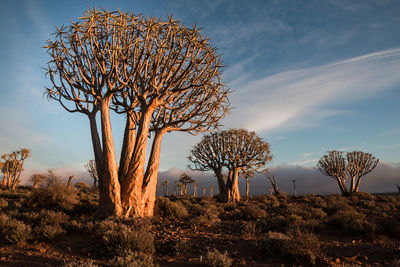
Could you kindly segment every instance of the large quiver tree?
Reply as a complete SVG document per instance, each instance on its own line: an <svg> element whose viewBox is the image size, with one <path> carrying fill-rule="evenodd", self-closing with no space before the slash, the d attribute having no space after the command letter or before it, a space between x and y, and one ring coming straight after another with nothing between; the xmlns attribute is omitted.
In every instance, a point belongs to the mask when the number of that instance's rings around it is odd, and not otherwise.
<svg viewBox="0 0 400 267"><path fill-rule="evenodd" d="M55 40L49 40L46 47L52 60L48 64L48 72L52 85L47 91L49 98L56 100L69 112L79 112L88 115L99 182L99 213L104 216L117 215L153 216L153 212L162 137L169 131L184 131L194 133L217 127L219 119L223 117L228 110L229 103L227 98L228 90L224 88L220 80L222 62L216 51L196 27L187 28L170 16L166 22L155 18L149 18L128 13L89 9L78 21L69 26L57 29ZM126 121L119 165L117 164L111 128L110 109L125 115ZM146 162L146 152L149 135L153 137L149 159ZM96 115L100 111L101 135L97 129Z"/></svg>
<svg viewBox="0 0 400 267"><path fill-rule="evenodd" d="M269 144L256 135L255 132L250 132L244 129L231 129L226 131L216 132L204 136L202 140L192 149L188 158L192 164L188 167L193 170L208 171L213 171L217 179L219 188L219 195L220 199L226 202L235 202L240 200L240 196L238 184L239 175L248 176L264 168L266 164L272 160Z"/></svg>

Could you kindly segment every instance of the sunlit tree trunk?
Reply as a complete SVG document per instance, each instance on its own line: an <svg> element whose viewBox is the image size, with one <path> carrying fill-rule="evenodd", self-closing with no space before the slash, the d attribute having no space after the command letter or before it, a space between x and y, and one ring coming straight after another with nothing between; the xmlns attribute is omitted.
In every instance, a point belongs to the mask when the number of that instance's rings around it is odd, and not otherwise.
<svg viewBox="0 0 400 267"><path fill-rule="evenodd" d="M104 214L101 215L108 216L120 216L122 213L120 189L120 185L118 177L118 168L116 162L112 132L110 118L110 98L104 100L101 104L101 121L102 137L103 157L104 161L103 170L103 185L102 183L104 201L100 204L104 205L98 209Z"/></svg>

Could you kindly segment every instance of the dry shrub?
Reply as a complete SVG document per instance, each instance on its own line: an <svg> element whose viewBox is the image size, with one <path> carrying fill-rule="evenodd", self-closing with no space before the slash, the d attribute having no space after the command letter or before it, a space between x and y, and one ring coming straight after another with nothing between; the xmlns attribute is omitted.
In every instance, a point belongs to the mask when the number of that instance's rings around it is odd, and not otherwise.
<svg viewBox="0 0 400 267"><path fill-rule="evenodd" d="M376 225L366 220L364 215L358 212L353 208L349 208L351 209L341 210L337 212L329 218L328 222L332 227L339 228L353 234L373 236L376 230Z"/></svg>
<svg viewBox="0 0 400 267"><path fill-rule="evenodd" d="M47 240L51 240L56 238L66 233L66 232L59 224L56 224L52 225L41 225L36 228L35 229L36 234L42 239Z"/></svg>
<svg viewBox="0 0 400 267"><path fill-rule="evenodd" d="M326 197L326 207L322 209L329 215L331 215L338 211L343 210L353 209L349 204L349 200L345 197L338 195L332 195Z"/></svg>
<svg viewBox="0 0 400 267"><path fill-rule="evenodd" d="M8 215L4 214L0 214L0 235L6 240L11 243L16 243L27 240L31 237L31 227L23 222L10 217Z"/></svg>
<svg viewBox="0 0 400 267"><path fill-rule="evenodd" d="M228 256L228 252L226 250L224 253L220 253L217 249L213 248L215 249L208 251L208 252L205 258L205 262L210 266L217 267L228 267L232 265L232 259Z"/></svg>
<svg viewBox="0 0 400 267"><path fill-rule="evenodd" d="M297 215L292 214L288 216L278 216L269 218L262 220L257 221L257 223L259 227L263 233L266 233L270 231L287 232L289 230L298 230L300 225L300 224L304 223L302 217Z"/></svg>
<svg viewBox="0 0 400 267"><path fill-rule="evenodd" d="M179 256L180 255L186 255L191 251L192 247L192 245L190 241L185 239L181 239L176 241L175 241L173 246L173 250L174 254Z"/></svg>
<svg viewBox="0 0 400 267"><path fill-rule="evenodd" d="M27 206L31 208L38 209L63 210L64 211L72 211L79 201L78 201L76 193L73 188L70 188L62 184L50 183L50 185L33 191L29 199L27 199Z"/></svg>
<svg viewBox="0 0 400 267"><path fill-rule="evenodd" d="M238 209L240 209L240 214L239 216L244 219L256 219L265 218L267 215L267 213L262 209L258 206L253 204L247 204L249 205L242 206Z"/></svg>
<svg viewBox="0 0 400 267"><path fill-rule="evenodd" d="M36 219L40 220L40 224L43 225L52 225L63 224L68 221L69 217L69 216L64 213L65 212L59 211L46 210L42 210L37 214L38 218Z"/></svg>
<svg viewBox="0 0 400 267"><path fill-rule="evenodd" d="M284 259L291 258L298 261L299 260L306 262L304 263L315 265L318 259L322 258L323 254L320 248L320 244L318 240L314 235L297 232L287 235L277 232L270 232L266 235L266 239L260 242L260 247L270 256L279 256Z"/></svg>
<svg viewBox="0 0 400 267"><path fill-rule="evenodd" d="M139 252L131 251L127 251L122 254L122 255L115 257L113 266L126 267L154 267L158 266L158 265L154 263L153 257L151 255Z"/></svg>
<svg viewBox="0 0 400 267"><path fill-rule="evenodd" d="M86 193L89 192L90 188L90 186L85 182L79 182L75 184L74 187L80 192Z"/></svg>
<svg viewBox="0 0 400 267"><path fill-rule="evenodd" d="M111 251L120 255L121 257L122 253L126 253L130 251L141 253L149 254L153 254L155 252L154 243L154 237L150 231L150 225L148 221L142 220L133 221L129 221L130 225L127 225L122 222L112 218L108 218L97 225L97 229L96 233L103 241L106 247Z"/></svg>
<svg viewBox="0 0 400 267"><path fill-rule="evenodd" d="M0 209L4 209L8 207L8 201L2 198L0 198Z"/></svg>
<svg viewBox="0 0 400 267"><path fill-rule="evenodd" d="M176 219L181 219L185 218L189 215L188 211L185 207L179 200L172 202L167 198L160 197L157 199L156 206L157 210L160 216Z"/></svg>

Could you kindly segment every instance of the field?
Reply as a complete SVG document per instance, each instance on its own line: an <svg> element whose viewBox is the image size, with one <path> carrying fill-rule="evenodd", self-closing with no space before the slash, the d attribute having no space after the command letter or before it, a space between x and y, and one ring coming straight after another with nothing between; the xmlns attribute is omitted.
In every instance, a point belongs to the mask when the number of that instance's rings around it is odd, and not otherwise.
<svg viewBox="0 0 400 267"><path fill-rule="evenodd" d="M338 195L272 196L262 196L243 198L238 204L223 204L210 197L201 198L185 197L158 197L155 218L145 220L108 218L104 220L96 219L97 194L84 187L79 189L58 184L38 189L23 186L14 191L0 190L0 258L1 266L274 266L306 266L310 265L325 266L400 266L400 195L375 195L359 193L347 198Z"/></svg>

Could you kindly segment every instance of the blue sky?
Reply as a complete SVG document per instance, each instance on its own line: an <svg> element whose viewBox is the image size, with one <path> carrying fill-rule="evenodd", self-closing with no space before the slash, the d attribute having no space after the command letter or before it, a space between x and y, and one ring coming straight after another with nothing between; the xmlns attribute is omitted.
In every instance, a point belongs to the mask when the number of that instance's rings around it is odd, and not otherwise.
<svg viewBox="0 0 400 267"><path fill-rule="evenodd" d="M32 156L26 163L26 169L60 168L66 171L82 170L84 163L93 158L87 118L79 114L69 114L56 103L48 101L43 95L44 87L49 84L42 70L49 58L42 47L55 28L79 17L88 6L104 7L111 11L116 9L160 17L172 14L188 26L197 23L223 56L225 66L224 77L225 84L235 92L230 97L233 108L231 116L223 120L224 128L244 127L255 131L271 144L274 159L270 166L315 166L317 160L328 150L338 149L346 151L359 150L372 153L385 163L398 165L400 161L400 15L400 1L393 0L359 1L332 0L328 1L242 1L230 0L196 1L192 0L144 1L13 1L5 0L0 3L1 60L0 69L0 154L24 147L32 148ZM202 137L179 133L170 133L163 139L160 172L175 168L184 169L187 163L186 158L190 149ZM117 115L113 117L116 145L120 144L123 125Z"/></svg>

